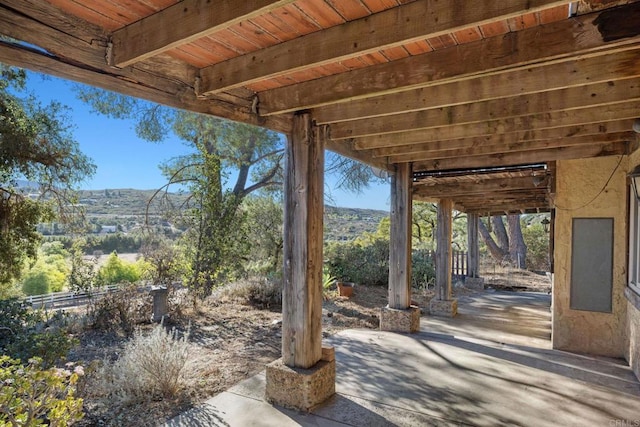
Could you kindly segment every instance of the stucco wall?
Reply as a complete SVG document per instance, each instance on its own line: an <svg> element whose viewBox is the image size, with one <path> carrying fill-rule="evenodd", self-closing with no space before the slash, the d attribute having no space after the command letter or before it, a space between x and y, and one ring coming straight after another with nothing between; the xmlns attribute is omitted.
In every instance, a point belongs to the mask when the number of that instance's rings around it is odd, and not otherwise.
<svg viewBox="0 0 640 427"><path fill-rule="evenodd" d="M555 236L555 268L553 294L552 333L553 348L577 352L616 357L624 357L629 350L627 308L628 301L623 294L626 286L627 244L627 189L626 185L627 159L615 156L608 157L557 162ZM609 217L614 218L612 313L606 313L572 310L570 306L572 218L597 218ZM611 179L605 189L600 192L611 175Z"/></svg>

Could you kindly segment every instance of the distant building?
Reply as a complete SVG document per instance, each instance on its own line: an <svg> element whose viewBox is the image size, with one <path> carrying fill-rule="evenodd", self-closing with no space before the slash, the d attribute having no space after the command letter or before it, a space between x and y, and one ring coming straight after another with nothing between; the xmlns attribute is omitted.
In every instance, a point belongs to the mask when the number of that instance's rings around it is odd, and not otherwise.
<svg viewBox="0 0 640 427"><path fill-rule="evenodd" d="M116 233L117 231L117 226L115 225L102 225L101 228L100 233L103 234Z"/></svg>

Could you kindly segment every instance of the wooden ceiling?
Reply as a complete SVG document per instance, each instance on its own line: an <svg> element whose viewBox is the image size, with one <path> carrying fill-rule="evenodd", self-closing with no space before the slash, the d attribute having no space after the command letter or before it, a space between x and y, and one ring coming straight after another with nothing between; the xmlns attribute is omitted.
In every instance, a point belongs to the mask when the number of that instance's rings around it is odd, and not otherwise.
<svg viewBox="0 0 640 427"><path fill-rule="evenodd" d="M420 199L452 197L460 210L479 213L548 210L553 168L498 169L513 166L549 164L557 160L627 154L638 146L631 126L640 113L640 2L613 0L584 0L576 2L549 0L253 0L0 0L0 61L178 107L289 132L295 111L310 111L317 124L329 126L329 149L380 168L393 170L394 164L412 162L415 174L414 195Z"/></svg>

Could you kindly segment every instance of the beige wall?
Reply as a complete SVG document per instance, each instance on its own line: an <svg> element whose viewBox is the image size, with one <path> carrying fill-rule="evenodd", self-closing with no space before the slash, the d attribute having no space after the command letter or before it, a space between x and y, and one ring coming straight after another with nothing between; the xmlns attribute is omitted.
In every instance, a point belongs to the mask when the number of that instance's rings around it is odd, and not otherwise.
<svg viewBox="0 0 640 427"><path fill-rule="evenodd" d="M617 156L557 162L555 236L555 268L553 293L552 334L553 348L577 352L616 357L623 357L629 350L627 308L627 300L623 294L626 286L627 244L627 192L626 177L628 161ZM614 217L614 240L612 313L604 313L574 310L570 309L571 250L572 232L572 220L575 216L579 218L600 217ZM598 194L614 171L613 175L606 188Z"/></svg>

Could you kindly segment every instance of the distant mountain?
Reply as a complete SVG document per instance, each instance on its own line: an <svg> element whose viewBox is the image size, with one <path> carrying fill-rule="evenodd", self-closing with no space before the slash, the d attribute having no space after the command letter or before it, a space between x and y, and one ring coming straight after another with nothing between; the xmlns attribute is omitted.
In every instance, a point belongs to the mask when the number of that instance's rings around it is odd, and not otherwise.
<svg viewBox="0 0 640 427"><path fill-rule="evenodd" d="M93 223L108 226L115 225L126 231L131 229L140 223L141 219L146 213L148 204L150 215L162 215L161 204L165 193L158 193L154 190L124 189L102 189L100 190L79 190L79 203L84 206L87 216ZM330 206L325 206L325 240L350 240L365 232L375 232L381 220L390 215L387 211L368 209L345 208ZM174 206L181 206L190 196L186 193L169 193L168 198ZM150 202L153 196L154 200Z"/></svg>

